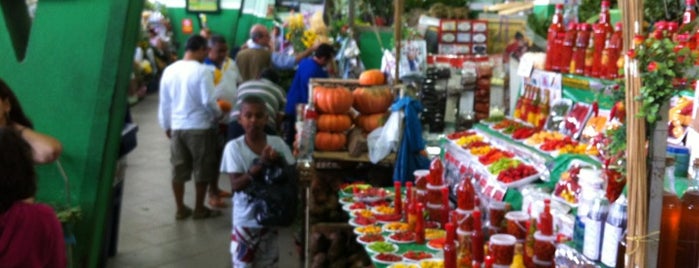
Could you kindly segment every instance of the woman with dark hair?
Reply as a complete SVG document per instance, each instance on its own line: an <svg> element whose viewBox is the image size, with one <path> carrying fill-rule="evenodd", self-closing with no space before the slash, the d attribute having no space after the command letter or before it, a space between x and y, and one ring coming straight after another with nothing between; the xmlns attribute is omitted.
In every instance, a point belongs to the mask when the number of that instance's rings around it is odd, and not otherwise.
<svg viewBox="0 0 699 268"><path fill-rule="evenodd" d="M32 159L32 147L21 137L19 132L12 128L0 127L0 180L0 267L66 267L67 261L63 236L61 225L51 207L41 204L33 204L31 198L36 194L37 182Z"/></svg>
<svg viewBox="0 0 699 268"><path fill-rule="evenodd" d="M57 159L62 151L62 146L60 142L54 138L50 136L34 131L32 122L24 113L20 104L16 96L7 84L0 78L0 127L9 127L18 131L23 139L30 144L32 151L32 158L35 163L47 163L52 162Z"/></svg>

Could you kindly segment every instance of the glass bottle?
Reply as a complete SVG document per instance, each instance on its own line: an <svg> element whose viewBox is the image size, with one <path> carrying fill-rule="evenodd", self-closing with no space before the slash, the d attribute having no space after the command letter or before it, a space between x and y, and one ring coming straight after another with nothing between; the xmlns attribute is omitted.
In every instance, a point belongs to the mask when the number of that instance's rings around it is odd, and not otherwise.
<svg viewBox="0 0 699 268"><path fill-rule="evenodd" d="M524 264L523 255L523 247L521 243L517 243L515 246L515 254L513 258L512 264L509 266L512 268L527 268Z"/></svg>
<svg viewBox="0 0 699 268"><path fill-rule="evenodd" d="M694 9L694 8L696 4L696 0L686 0L685 3L685 10L683 14L682 21L682 25L680 26L683 26L690 23L691 22L695 19L697 14L696 13Z"/></svg>
<svg viewBox="0 0 699 268"><path fill-rule="evenodd" d="M548 89L544 89L542 93L541 92L542 98L542 99L539 103L538 111L537 112L537 116L534 125L536 128L541 129L544 127L546 120L549 115L549 108L550 110L549 99L550 92Z"/></svg>
<svg viewBox="0 0 699 268"><path fill-rule="evenodd" d="M474 209L475 196L475 192L473 186L470 181L468 177L464 176L461 181L457 187L457 208L465 211L469 211Z"/></svg>
<svg viewBox="0 0 699 268"><path fill-rule="evenodd" d="M443 181L444 169L443 164L440 158L439 157L435 157L432 161L430 165L430 180L427 182L435 186L439 186L443 185Z"/></svg>
<svg viewBox="0 0 699 268"><path fill-rule="evenodd" d="M545 66L545 70L549 71L553 70L554 64L558 54L558 49L555 45L556 40L560 34L561 34L565 31L563 23L563 4L557 4L555 8L555 13L553 16L552 22L548 30L547 39L547 44Z"/></svg>
<svg viewBox="0 0 699 268"><path fill-rule="evenodd" d="M617 63L620 57L623 46L623 40L622 23L619 22L615 25L613 34L611 36L609 41L608 54L608 62L606 66L606 74L605 78L610 79L615 79L619 77L619 70Z"/></svg>
<svg viewBox="0 0 699 268"><path fill-rule="evenodd" d="M311 162L314 149L314 143L316 132L316 122L318 114L316 112L313 104L307 104L305 108L304 114L303 125L301 133L301 137L299 145L299 161L307 163Z"/></svg>
<svg viewBox="0 0 699 268"><path fill-rule="evenodd" d="M412 231L416 231L416 226L418 218L418 217L422 218L423 216L420 214L418 214L417 207L418 204L417 199L414 192L412 194L412 199L409 203L408 210L408 229Z"/></svg>
<svg viewBox="0 0 699 268"><path fill-rule="evenodd" d="M457 250L456 245L454 240L455 238L455 227L452 223L448 223L445 225L446 235L446 239L443 247L444 263L444 268L457 268Z"/></svg>
<svg viewBox="0 0 699 268"><path fill-rule="evenodd" d="M591 207L585 222L585 233L583 247L583 254L592 261L598 261L600 258L601 252L603 230L609 207L607 199L601 196L594 200Z"/></svg>
<svg viewBox="0 0 699 268"><path fill-rule="evenodd" d="M406 202L403 206L403 218L407 223L409 219L410 209L409 211L411 203L412 205L413 193L413 183L411 182L406 182Z"/></svg>
<svg viewBox="0 0 699 268"><path fill-rule="evenodd" d="M677 246L682 207L682 203L675 191L674 162L674 158L666 158L665 185L663 194L660 235L658 259L657 267L675 267L675 258Z"/></svg>
<svg viewBox="0 0 699 268"><path fill-rule="evenodd" d="M591 25L587 23L579 23L578 26L577 33L569 69L569 72L579 75L584 75L585 69L585 61L586 51L589 45L591 34Z"/></svg>
<svg viewBox="0 0 699 268"><path fill-rule="evenodd" d="M675 259L676 267L697 267L699 259L699 228L696 227L699 226L699 159L694 159L693 168L695 172L694 178L688 182L690 185L682 197L682 209L680 221L679 237L682 238L677 245L677 254Z"/></svg>
<svg viewBox="0 0 699 268"><path fill-rule="evenodd" d="M598 23L593 26L594 46L593 62L591 76L596 77L600 77L600 73L602 70L601 66L602 56L602 51L606 42L613 30L611 23L610 12L610 1L606 0L603 0L601 4L601 9L599 17Z"/></svg>
<svg viewBox="0 0 699 268"><path fill-rule="evenodd" d="M601 262L610 267L616 267L617 263L617 254L620 249L620 245L623 241L623 235L626 229L627 223L627 201L624 195L621 195L610 207L608 216L605 223L601 257Z"/></svg>
<svg viewBox="0 0 699 268"><path fill-rule="evenodd" d="M547 198L547 199L544 200L544 211L540 213L539 218L539 229L542 235L548 236L552 236L553 234L553 217L550 210L550 206L551 200Z"/></svg>
<svg viewBox="0 0 699 268"><path fill-rule="evenodd" d="M577 27L578 29L577 23L569 23L567 31L565 33L562 44L560 49L560 53L559 66L561 73L567 74L571 72L570 68L573 52L573 48L574 48L577 36Z"/></svg>

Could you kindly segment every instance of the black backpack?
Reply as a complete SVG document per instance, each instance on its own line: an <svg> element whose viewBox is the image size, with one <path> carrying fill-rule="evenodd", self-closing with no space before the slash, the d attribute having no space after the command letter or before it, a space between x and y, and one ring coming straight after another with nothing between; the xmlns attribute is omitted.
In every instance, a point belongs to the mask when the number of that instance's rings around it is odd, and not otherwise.
<svg viewBox="0 0 699 268"><path fill-rule="evenodd" d="M263 170L258 178L254 178L252 184L244 190L250 198L249 204L253 207L256 221L261 225L265 227L280 227L289 226L293 223L297 213L298 197L298 193L297 172L295 166L291 165L282 166L280 165L264 165Z"/></svg>

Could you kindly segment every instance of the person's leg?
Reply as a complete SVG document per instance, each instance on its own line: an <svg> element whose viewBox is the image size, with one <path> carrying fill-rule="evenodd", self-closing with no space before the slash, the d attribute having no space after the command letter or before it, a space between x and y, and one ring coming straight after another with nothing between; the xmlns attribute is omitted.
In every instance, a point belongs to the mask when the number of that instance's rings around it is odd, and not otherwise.
<svg viewBox="0 0 699 268"><path fill-rule="evenodd" d="M264 254L264 249L259 247L261 243L261 240L264 235L264 228L254 228L233 226L232 240L233 240L232 246L235 246L232 250L232 259L234 268L265 267L258 264L258 254Z"/></svg>
<svg viewBox="0 0 699 268"><path fill-rule="evenodd" d="M176 216L177 219L183 219L187 217L191 214L191 209L184 205L185 182L190 179L192 170L191 161L191 153L184 142L183 132L176 130L172 132L172 136L170 142L171 151L172 179L172 189L177 209Z"/></svg>
<svg viewBox="0 0 699 268"><path fill-rule="evenodd" d="M213 207L222 208L226 208L227 204L222 200L225 198L231 196L231 193L226 191L222 191L219 187L220 172L217 174L208 187L209 205ZM218 131L216 137L216 150L215 154L216 158L216 163L220 163L223 150L227 133L227 125L219 125Z"/></svg>
<svg viewBox="0 0 699 268"><path fill-rule="evenodd" d="M278 230L275 228L264 228L260 240L258 251L255 255L255 260L254 262L256 267L269 267L271 268L278 267L279 255L278 234Z"/></svg>
<svg viewBox="0 0 699 268"><path fill-rule="evenodd" d="M293 148L293 145L296 133L295 126L296 121L294 117L289 116L285 116L284 120L282 124L283 138L289 147Z"/></svg>
<svg viewBox="0 0 699 268"><path fill-rule="evenodd" d="M205 206L204 203L207 191L213 181L215 181L219 174L218 169L218 158L215 154L217 149L217 133L215 129L209 129L205 130L201 130L189 131L192 135L191 139L188 139L188 146L192 151L193 157L193 173L195 181L195 201L194 218L198 219L222 215L220 211L212 211Z"/></svg>

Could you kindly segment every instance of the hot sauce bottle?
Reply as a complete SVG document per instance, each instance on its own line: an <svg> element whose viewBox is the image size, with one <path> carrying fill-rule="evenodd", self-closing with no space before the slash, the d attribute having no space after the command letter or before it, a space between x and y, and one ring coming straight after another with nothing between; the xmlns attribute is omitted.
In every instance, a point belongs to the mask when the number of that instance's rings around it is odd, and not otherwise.
<svg viewBox="0 0 699 268"><path fill-rule="evenodd" d="M457 250L455 242L455 226L451 223L446 223L445 227L446 233L446 239L443 247L444 261L444 268L457 268Z"/></svg>
<svg viewBox="0 0 699 268"><path fill-rule="evenodd" d="M481 263L484 261L484 251L483 253L484 245L484 239L482 230L482 225L481 214L480 210L474 210L472 215L474 220L473 225L473 234L471 240L472 245L471 247L472 253L472 257L473 261Z"/></svg>
<svg viewBox="0 0 699 268"><path fill-rule="evenodd" d="M398 215L402 215L402 195L401 190L402 192L401 186L401 182L399 181L395 181L394 184L394 189L395 193L394 200L394 214Z"/></svg>
<svg viewBox="0 0 699 268"><path fill-rule="evenodd" d="M418 244L425 244L425 220L423 214L424 216L424 207L422 203L417 203L416 208L416 214L415 229L416 239L415 243Z"/></svg>
<svg viewBox="0 0 699 268"><path fill-rule="evenodd" d="M610 10L610 2L607 0L603 0L601 5L601 9L598 23L593 26L594 45L593 64L591 75L594 77L600 77L601 72L603 69L601 64L602 60L602 51L606 42L610 34L614 31L611 25Z"/></svg>
<svg viewBox="0 0 699 268"><path fill-rule="evenodd" d="M473 186L468 178L469 177L464 177L457 187L457 207L462 210L466 211L473 210L475 206L474 204L475 202L475 192Z"/></svg>
<svg viewBox="0 0 699 268"><path fill-rule="evenodd" d="M560 34L563 34L565 30L563 23L563 4L557 4L555 9L555 13L553 16L552 22L548 30L547 39L547 44L545 66L545 70L554 70L554 63L557 59L559 48L555 46L556 40Z"/></svg>
<svg viewBox="0 0 699 268"><path fill-rule="evenodd" d="M561 72L565 74L571 72L570 65L571 67L571 62L573 54L573 48L574 48L577 36L577 23L569 23L567 31L565 33L560 51L559 67Z"/></svg>
<svg viewBox="0 0 699 268"><path fill-rule="evenodd" d="M608 46L608 62L606 65L606 75L604 78L610 79L614 79L619 78L619 70L617 63L620 57L623 46L622 23L618 22L620 23L615 24L614 31L610 38Z"/></svg>
<svg viewBox="0 0 699 268"><path fill-rule="evenodd" d="M445 225L449 220L450 205L449 202L449 191L448 187L446 187L441 189L442 199L442 209L441 213L440 222L441 226L445 226Z"/></svg>
<svg viewBox="0 0 699 268"><path fill-rule="evenodd" d="M413 196L413 183L411 182L406 182L406 202L407 203L403 204L403 208L402 212L403 212L404 219L407 223L409 212L409 208L412 202Z"/></svg>
<svg viewBox="0 0 699 268"><path fill-rule="evenodd" d="M569 68L570 72L579 75L584 75L585 69L585 61L586 51L589 45L591 34L591 25L586 23L579 23L578 26L576 38L572 57Z"/></svg>
<svg viewBox="0 0 699 268"><path fill-rule="evenodd" d="M693 21L696 17L695 7L696 3L696 0L686 0L685 3L686 4L682 19L681 27L686 25ZM690 33L690 39L694 41L689 42L689 46L691 50L695 50L697 46L697 42L699 42L699 34L694 33Z"/></svg>
<svg viewBox="0 0 699 268"><path fill-rule="evenodd" d="M539 231L544 235L549 236L553 235L553 217L550 210L550 206L551 200L549 199L545 199L544 202L544 211L540 213L539 218Z"/></svg>
<svg viewBox="0 0 699 268"><path fill-rule="evenodd" d="M430 165L430 180L427 182L435 186L439 186L443 185L443 180L444 168L441 160L437 157L435 157L432 161Z"/></svg>
<svg viewBox="0 0 699 268"><path fill-rule="evenodd" d="M418 201L417 203L417 198L414 193L411 194L412 198L408 206L408 222L408 229L412 231L415 231L418 217L417 207ZM422 216L420 213L419 217L422 218Z"/></svg>

